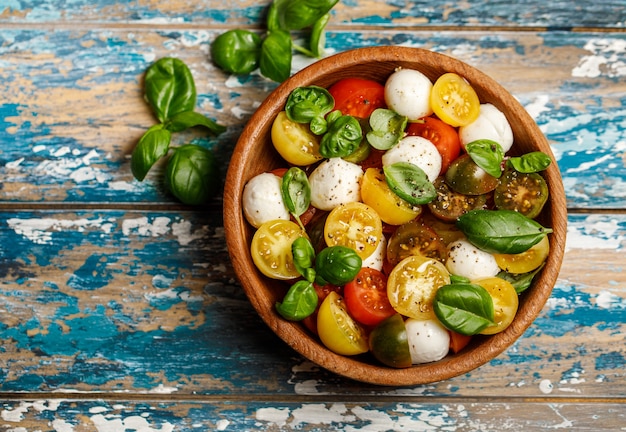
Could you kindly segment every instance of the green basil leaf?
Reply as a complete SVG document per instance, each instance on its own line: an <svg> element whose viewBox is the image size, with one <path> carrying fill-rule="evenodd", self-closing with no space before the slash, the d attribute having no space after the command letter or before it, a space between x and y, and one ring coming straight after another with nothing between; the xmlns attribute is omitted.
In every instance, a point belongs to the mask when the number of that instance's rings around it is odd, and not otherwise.
<svg viewBox="0 0 626 432"><path fill-rule="evenodd" d="M488 252L497 253L515 254L524 252L544 238L547 234L551 233L552 229L544 227L537 222L515 211L509 210L472 210L459 217L456 224L459 229L465 234L469 241L477 247Z"/></svg>
<svg viewBox="0 0 626 432"><path fill-rule="evenodd" d="M204 115L194 111L187 111L176 114L163 124L166 129L172 132L180 132L192 127L201 126L206 128L215 135L222 133L226 130L226 127L218 124Z"/></svg>
<svg viewBox="0 0 626 432"><path fill-rule="evenodd" d="M359 122L355 117L342 115L332 122L329 127L327 132L323 136L320 142L319 150L321 155L326 158L339 157L346 157L353 153L359 146L363 137L361 127Z"/></svg>
<svg viewBox="0 0 626 432"><path fill-rule="evenodd" d="M500 272L497 276L511 283L515 289L518 294L523 292L530 287L535 276L545 265L545 263L538 267L537 269L527 273L519 274L512 274L504 271Z"/></svg>
<svg viewBox="0 0 626 432"><path fill-rule="evenodd" d="M148 102L151 106L160 122L162 123L179 113L187 111L193 111L196 103L196 89L192 74L186 64L179 59L166 57L159 60L149 67L145 76L145 95Z"/></svg>
<svg viewBox="0 0 626 432"><path fill-rule="evenodd" d="M310 315L316 310L318 302L318 297L316 291L311 282L302 280L297 282L290 287L282 302L276 303L276 308L280 315L289 320L296 321L302 320Z"/></svg>
<svg viewBox="0 0 626 432"><path fill-rule="evenodd" d="M339 286L343 285L354 279L361 268L362 264L362 260L354 250L350 248L342 246L331 246L321 250L316 257L315 262L315 268L318 280Z"/></svg>
<svg viewBox="0 0 626 432"><path fill-rule="evenodd" d="M539 151L527 153L519 157L511 157L507 162L516 170L523 173L533 173L542 171L548 168L552 161L548 155Z"/></svg>
<svg viewBox="0 0 626 432"><path fill-rule="evenodd" d="M183 203L195 205L207 202L217 191L220 184L219 172L216 160L211 151L197 145L187 144L177 149L168 162L165 175L165 184L168 189L175 196Z"/></svg>
<svg viewBox="0 0 626 432"><path fill-rule="evenodd" d="M284 30L300 30L311 26L334 7L338 0L274 0L276 6L280 27Z"/></svg>
<svg viewBox="0 0 626 432"><path fill-rule="evenodd" d="M504 152L500 144L494 141L486 139L482 139L471 142L466 145L466 151L477 165L493 177L499 178L502 173L502 163L504 159Z"/></svg>
<svg viewBox="0 0 626 432"><path fill-rule="evenodd" d="M305 237L298 237L292 244L292 253L294 266L299 273L309 282L314 282L316 273L314 269L315 255L314 249L310 241Z"/></svg>
<svg viewBox="0 0 626 432"><path fill-rule="evenodd" d="M158 124L153 126L145 132L134 149L131 156L131 170L135 178L140 181L144 179L148 172L155 163L168 152L171 140L171 134L169 130L164 129L162 124Z"/></svg>
<svg viewBox="0 0 626 432"><path fill-rule="evenodd" d="M326 44L326 27L330 19L330 13L327 13L317 20L312 28L309 46L310 46L310 50L314 57L320 58L323 57Z"/></svg>
<svg viewBox="0 0 626 432"><path fill-rule="evenodd" d="M450 274L450 280L452 284L463 283L470 283L470 279L466 277L462 276L454 275L455 274Z"/></svg>
<svg viewBox="0 0 626 432"><path fill-rule="evenodd" d="M494 324L494 309L493 300L489 292L479 285L478 284L453 284L445 285L439 288L436 293L433 302L433 309L440 322L447 328L463 335L474 335L479 333L487 327Z"/></svg>
<svg viewBox="0 0 626 432"><path fill-rule="evenodd" d="M282 197L286 207L289 211L298 221L302 227L302 224L299 218L309 207L311 200L311 190L307 175L303 170L297 167L292 167L282 176L281 187Z"/></svg>
<svg viewBox="0 0 626 432"><path fill-rule="evenodd" d="M382 108L378 108L371 113L370 120L370 124L371 130L365 135L371 146L379 150L387 150L393 147L401 140L404 135L408 120L407 116L402 116L391 110Z"/></svg>
<svg viewBox="0 0 626 432"><path fill-rule="evenodd" d="M327 131L327 121L324 116L331 111L334 105L334 99L327 89L318 86L296 87L288 96L285 106L285 111L288 118L294 122L303 123L310 123L311 132L320 135Z"/></svg>
<svg viewBox="0 0 626 432"><path fill-rule="evenodd" d="M266 21L266 27L268 32L272 32L278 30L282 30L278 13L277 2L273 1L270 5L268 11Z"/></svg>
<svg viewBox="0 0 626 432"><path fill-rule="evenodd" d="M262 43L259 64L262 75L276 82L284 82L291 74L292 52L292 41L289 33L281 30L276 30L269 33Z"/></svg>
<svg viewBox="0 0 626 432"><path fill-rule="evenodd" d="M392 191L401 198L413 205L427 204L437 197L437 192L434 186L429 180L426 174L420 167L408 162L398 162L383 168L386 181Z"/></svg>
<svg viewBox="0 0 626 432"><path fill-rule="evenodd" d="M250 31L241 29L234 29L226 32L218 36L211 45L211 58L216 65L227 72L240 75L249 73L258 68L262 42L260 36Z"/></svg>

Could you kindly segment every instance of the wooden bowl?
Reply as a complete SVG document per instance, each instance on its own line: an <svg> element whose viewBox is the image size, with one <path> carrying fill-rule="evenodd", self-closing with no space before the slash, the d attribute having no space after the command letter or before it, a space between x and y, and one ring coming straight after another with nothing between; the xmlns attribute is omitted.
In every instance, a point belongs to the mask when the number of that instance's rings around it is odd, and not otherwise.
<svg viewBox="0 0 626 432"><path fill-rule="evenodd" d="M296 73L272 92L252 116L236 144L227 175L224 196L224 221L227 244L234 269L251 303L266 324L283 340L297 352L318 365L340 375L359 381L381 385L400 386L414 385L440 381L466 373L493 359L518 339L538 315L548 298L557 278L564 252L567 219L565 195L558 167L555 162L543 173L549 187L550 198L538 220L545 226L552 227L553 233L549 236L551 251L544 268L536 278L532 286L521 295L518 312L512 324L504 331L495 335L474 337L471 344L455 356L451 354L437 362L412 366L406 369L393 369L377 363L369 354L355 357L337 355L329 350L300 323L289 322L276 314L275 305L285 293L285 282L267 279L257 270L251 258L249 247L254 230L245 220L242 210L242 191L247 181L257 174L286 165L274 149L270 140L270 131L273 120L283 108L290 92L296 87L312 85L327 87L344 77L358 77L377 80L382 83L397 67L418 69L433 81L445 72L454 72L466 78L476 91L482 103L491 103L505 113L513 129L516 153L524 153L537 150L545 152L555 160L548 142L534 121L516 99L495 81L478 70L451 57L421 49L389 46L356 49L325 58Z"/></svg>

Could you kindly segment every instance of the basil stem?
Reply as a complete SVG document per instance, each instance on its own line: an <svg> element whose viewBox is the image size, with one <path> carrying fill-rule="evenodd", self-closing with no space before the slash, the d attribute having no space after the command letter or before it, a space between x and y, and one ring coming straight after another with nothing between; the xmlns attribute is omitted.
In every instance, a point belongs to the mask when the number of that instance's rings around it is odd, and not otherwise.
<svg viewBox="0 0 626 432"><path fill-rule="evenodd" d="M260 36L248 30L238 29L232 29L218 36L211 45L211 57L217 66L229 73L238 74L247 74L258 68L262 42Z"/></svg>
<svg viewBox="0 0 626 432"><path fill-rule="evenodd" d="M359 146L363 137L361 127L359 122L355 117L343 115L337 118L331 123L327 131L323 136L320 142L319 150L321 155L326 158L339 157L345 157L351 155Z"/></svg>
<svg viewBox="0 0 626 432"><path fill-rule="evenodd" d="M311 190L307 175L303 170L297 167L292 167L282 176L281 186L282 198L288 210L296 219L301 227L304 229L300 220L300 216L308 209L311 199Z"/></svg>
<svg viewBox="0 0 626 432"><path fill-rule="evenodd" d="M314 282L316 273L314 269L315 257L315 251L310 241L305 237L298 237L291 245L294 266L301 275L309 282Z"/></svg>
<svg viewBox="0 0 626 432"><path fill-rule="evenodd" d="M291 74L292 52L292 42L290 34L283 30L272 30L262 42L259 64L260 70L263 75L277 82L281 82L287 79Z"/></svg>
<svg viewBox="0 0 626 432"><path fill-rule="evenodd" d="M170 131L164 128L162 124L157 124L148 129L142 136L132 152L131 159L131 170L135 178L140 181L144 179L148 172L155 163L168 152L171 139L171 135Z"/></svg>
<svg viewBox="0 0 626 432"><path fill-rule="evenodd" d="M448 329L464 335L471 335L478 334L487 327L494 324L494 307L493 300L488 291L479 285L467 283L444 285L438 289L433 300L433 309L435 314L441 323Z"/></svg>
<svg viewBox="0 0 626 432"><path fill-rule="evenodd" d="M370 124L371 130L367 133L366 137L371 146L379 150L388 150L397 144L404 135L406 126L408 122L407 116L402 116L391 110L382 108L378 108L371 113L370 120Z"/></svg>
<svg viewBox="0 0 626 432"><path fill-rule="evenodd" d="M343 285L354 279L361 268L362 264L362 260L353 249L343 246L331 246L321 250L315 260L316 280L318 284L325 285L328 283L339 286Z"/></svg>
<svg viewBox="0 0 626 432"><path fill-rule="evenodd" d="M303 123L310 123L311 131L317 135L325 133L327 129L327 123L324 116L331 111L334 105L334 99L327 89L317 86L308 86L306 87L298 87L291 92L288 97L285 106L285 111L288 118L294 122Z"/></svg>
<svg viewBox="0 0 626 432"><path fill-rule="evenodd" d="M161 124L173 116L182 112L194 110L196 102L196 89L192 74L186 64L182 61L175 58L166 57L160 59L148 68L145 77L145 95L148 102L154 111Z"/></svg>
<svg viewBox="0 0 626 432"><path fill-rule="evenodd" d="M542 171L548 168L552 161L548 155L540 151L530 152L518 157L512 157L507 161L516 170L523 173L533 173Z"/></svg>
<svg viewBox="0 0 626 432"><path fill-rule="evenodd" d="M434 186L429 180L426 174L420 167L408 162L398 162L383 168L386 181L392 191L401 198L413 205L427 204L437 197L437 192Z"/></svg>
<svg viewBox="0 0 626 432"><path fill-rule="evenodd" d="M217 191L219 186L218 177L218 167L213 153L209 150L197 145L187 144L178 148L171 157L167 165L165 175L165 184L172 194L178 198L182 203L195 205L204 203L210 199Z"/></svg>
<svg viewBox="0 0 626 432"><path fill-rule="evenodd" d="M494 141L486 139L481 139L468 143L466 146L466 150L474 162L487 173L494 177L499 178L502 173L502 163L504 159L504 152L500 144Z"/></svg>
<svg viewBox="0 0 626 432"><path fill-rule="evenodd" d="M276 302L276 308L280 315L289 320L296 321L302 320L310 315L316 310L318 302L318 297L315 289L312 283L304 280L301 280L292 285L285 296L282 302Z"/></svg>
<svg viewBox="0 0 626 432"><path fill-rule="evenodd" d="M488 252L497 253L515 254L524 252L544 238L547 234L551 233L552 229L544 227L537 222L516 211L508 210L472 210L459 217L456 224L459 229L465 234L469 241L477 247Z"/></svg>

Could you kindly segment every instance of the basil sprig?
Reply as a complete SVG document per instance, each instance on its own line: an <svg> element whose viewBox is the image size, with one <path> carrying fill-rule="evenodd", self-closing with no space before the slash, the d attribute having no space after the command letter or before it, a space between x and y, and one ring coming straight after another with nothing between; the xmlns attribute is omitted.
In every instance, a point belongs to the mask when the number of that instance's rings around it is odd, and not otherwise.
<svg viewBox="0 0 626 432"><path fill-rule="evenodd" d="M311 188L306 173L301 169L297 167L292 167L282 176L281 187L281 192L283 200L287 209L296 220L303 230L305 229L299 217L309 208L311 197Z"/></svg>
<svg viewBox="0 0 626 432"><path fill-rule="evenodd" d="M359 122L355 117L347 115L329 115L329 125L328 129L321 139L319 149L320 154L325 158L342 157L346 157L354 153L362 142L363 136L361 127ZM334 111L333 113L341 113L338 111Z"/></svg>
<svg viewBox="0 0 626 432"><path fill-rule="evenodd" d="M191 127L202 126L215 136L223 132L227 129L204 115L194 111L197 97L196 89L192 74L186 64L179 59L166 57L159 60L149 67L145 76L145 97L160 123L149 128L140 138L131 155L131 170L136 180L143 181L149 171L157 161L172 153L167 163L166 170L165 187L184 204L200 204L205 202L216 193L219 183L219 171L213 153L199 145L188 144L178 148L171 148L172 133L181 132Z"/></svg>
<svg viewBox="0 0 626 432"><path fill-rule="evenodd" d="M477 165L493 177L499 178L502 173L502 163L504 159L504 152L501 145L493 140L485 139L480 139L466 144L466 151Z"/></svg>
<svg viewBox="0 0 626 432"><path fill-rule="evenodd" d="M472 244L481 249L493 253L515 254L524 252L544 238L548 234L553 230L544 226L518 212L510 210L472 210L459 217L456 224Z"/></svg>
<svg viewBox="0 0 626 432"><path fill-rule="evenodd" d="M288 118L293 121L299 123L309 123L311 131L317 135L323 135L327 130L327 120L324 116L331 111L335 103L334 98L327 89L317 86L296 87L288 96L285 106L285 112Z"/></svg>
<svg viewBox="0 0 626 432"><path fill-rule="evenodd" d="M216 65L229 73L242 74L247 74L259 68L262 75L277 82L282 82L290 76L293 49L305 55L318 58L323 55L325 40L325 29L330 17L329 12L339 0L275 0L270 4L266 21L266 33L262 37L249 30L241 29L230 30L217 37L211 45L211 56ZM304 29L309 29L310 39L307 47L295 44L290 32L297 31L301 33Z"/></svg>
<svg viewBox="0 0 626 432"><path fill-rule="evenodd" d="M493 300L488 291L479 285L468 283L458 283L441 286L437 291L433 300L433 309L435 314L441 323L448 329L464 335L474 335L479 333L486 328L494 324L495 314Z"/></svg>

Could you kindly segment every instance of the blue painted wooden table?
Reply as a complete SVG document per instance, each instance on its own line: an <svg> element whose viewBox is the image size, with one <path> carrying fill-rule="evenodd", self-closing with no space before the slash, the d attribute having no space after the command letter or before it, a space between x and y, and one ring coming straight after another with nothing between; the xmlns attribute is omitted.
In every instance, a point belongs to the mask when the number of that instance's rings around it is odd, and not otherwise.
<svg viewBox="0 0 626 432"><path fill-rule="evenodd" d="M407 388L388 388L358 383L334 375L301 358L273 334L256 315L240 287L227 258L220 198L205 208L184 207L165 193L158 168L143 183L133 180L128 159L139 137L154 121L143 99L141 83L146 68L160 57L175 56L188 63L196 79L200 109L229 129L216 139L194 130L180 135L180 142L195 142L215 150L224 175L234 144L248 117L276 85L256 74L235 79L215 68L207 56L214 37L231 27L262 28L267 4L252 1L174 0L167 2L104 0L0 0L0 431L103 431L272 430L539 431L557 429L577 431L626 430L626 279L624 253L626 246L626 7L623 1L500 1L430 2L343 0L334 9L328 31L327 55L356 47L394 44L426 48L459 58L491 75L520 100L550 140L564 179L569 213L566 255L557 285L538 319L518 342L491 362L466 375L442 382ZM312 60L296 55L294 72Z"/></svg>

